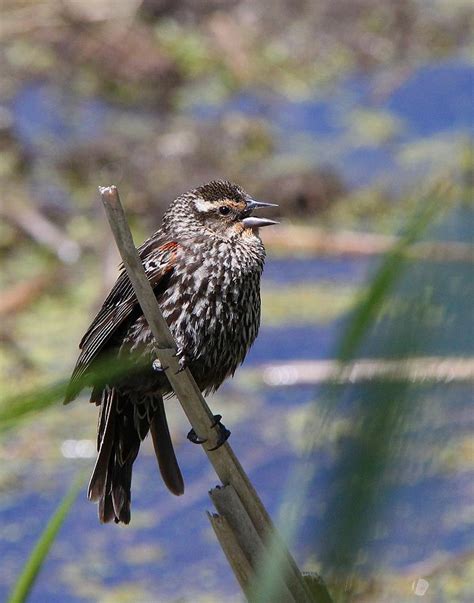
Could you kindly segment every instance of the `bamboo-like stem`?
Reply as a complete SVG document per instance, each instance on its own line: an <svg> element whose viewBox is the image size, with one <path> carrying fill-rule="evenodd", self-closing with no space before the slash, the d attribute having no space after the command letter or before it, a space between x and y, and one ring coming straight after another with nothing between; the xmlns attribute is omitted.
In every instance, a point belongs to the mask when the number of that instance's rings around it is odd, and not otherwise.
<svg viewBox="0 0 474 603"><path fill-rule="evenodd" d="M275 530L268 514L228 442L213 451L217 441L218 433L214 426L213 414L209 408L188 368L178 373L179 363L176 357L176 344L160 309L136 248L115 186L99 187L107 217L129 278L144 315L159 347L157 355L162 365L167 367L166 375L192 426L198 436L207 441L202 446L214 468L223 485L232 484L257 532L264 542L278 543L281 562L279 570L295 600L304 603L312 601L301 574L289 552L285 548L280 538L275 537Z"/></svg>
<svg viewBox="0 0 474 603"><path fill-rule="evenodd" d="M263 549L263 544L241 501L231 484L226 486L213 488L209 493L211 499L219 514L225 517L238 540L241 544L247 559L252 560L255 567L255 561L262 555Z"/></svg>
<svg viewBox="0 0 474 603"><path fill-rule="evenodd" d="M232 485L212 489L209 494L220 516L226 520L228 527L234 535L234 539L240 548L240 552L248 559L253 568L260 568L265 561L265 550L264 545L248 515L243 504ZM283 603L298 602L290 591L284 580L284 576L279 573L273 576L273 586L272 603ZM250 600L254 600L251 595L257 590L255 582L255 573L251 581L246 585L251 587L249 591ZM279 554L281 554L281 546L278 544Z"/></svg>
<svg viewBox="0 0 474 603"><path fill-rule="evenodd" d="M212 514L208 512L207 515L221 547L235 576L247 598L251 595L249 587L254 576L254 572L249 560L245 555L237 539L225 517L217 514Z"/></svg>

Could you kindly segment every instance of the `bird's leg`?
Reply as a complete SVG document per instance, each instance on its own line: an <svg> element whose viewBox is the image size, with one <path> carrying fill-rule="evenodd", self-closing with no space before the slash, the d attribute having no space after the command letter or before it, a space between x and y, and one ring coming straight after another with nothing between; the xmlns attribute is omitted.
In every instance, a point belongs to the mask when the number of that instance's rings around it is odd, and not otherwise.
<svg viewBox="0 0 474 603"><path fill-rule="evenodd" d="M210 451L216 450L218 448L228 439L231 433L221 422L222 416L219 414L214 415L214 420L210 428L218 428L218 437L216 445L212 448L208 449ZM192 428L187 435L187 437L192 443L201 444L205 443L208 440L205 438L200 438Z"/></svg>
<svg viewBox="0 0 474 603"><path fill-rule="evenodd" d="M187 437L187 439L191 442L195 444L202 444L206 442L208 438L202 438L198 436L193 428L188 432Z"/></svg>
<svg viewBox="0 0 474 603"><path fill-rule="evenodd" d="M181 372L187 368L188 363L185 355L184 348L183 346L178 346L176 351L174 355L173 356L177 358L179 364L179 368L175 374L177 374Z"/></svg>
<svg viewBox="0 0 474 603"><path fill-rule="evenodd" d="M158 373L164 374L167 369L169 368L168 366L164 367L162 365L159 359L155 359L152 363L152 369Z"/></svg>
<svg viewBox="0 0 474 603"><path fill-rule="evenodd" d="M231 434L230 430L227 429L221 422L222 416L219 414L214 415L214 421L211 427L214 428L214 427L218 429L218 437L216 445L213 448L207 449L211 451L215 450L224 444Z"/></svg>

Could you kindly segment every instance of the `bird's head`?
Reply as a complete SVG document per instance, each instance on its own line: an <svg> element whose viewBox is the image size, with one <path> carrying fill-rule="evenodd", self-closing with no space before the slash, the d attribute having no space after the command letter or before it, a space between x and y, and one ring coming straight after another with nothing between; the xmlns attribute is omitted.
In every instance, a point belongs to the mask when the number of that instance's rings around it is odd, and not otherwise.
<svg viewBox="0 0 474 603"><path fill-rule="evenodd" d="M259 228L278 223L273 220L252 215L255 210L267 207L275 207L276 204L255 201L240 187L227 181L212 181L181 196L171 205L164 217L164 225L178 228L183 232L187 231L191 234L206 233L222 238L229 239L240 235L257 235Z"/></svg>

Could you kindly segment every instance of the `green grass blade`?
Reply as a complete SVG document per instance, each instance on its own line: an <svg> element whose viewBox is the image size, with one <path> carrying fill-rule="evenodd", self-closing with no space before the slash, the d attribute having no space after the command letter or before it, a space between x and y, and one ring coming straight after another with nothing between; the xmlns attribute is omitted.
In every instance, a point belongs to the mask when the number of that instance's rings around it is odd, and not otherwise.
<svg viewBox="0 0 474 603"><path fill-rule="evenodd" d="M376 274L366 294L358 306L340 344L337 356L341 361L346 361L353 357L361 341L372 325L381 306L394 285L400 278L406 263L406 253L410 246L422 237L424 233L443 209L443 205L439 196L435 194L424 200L420 211L410 221L405 232L395 246L386 256L379 270Z"/></svg>
<svg viewBox="0 0 474 603"><path fill-rule="evenodd" d="M61 402L64 398L68 381L63 379L43 387L35 387L18 395L10 396L0 400L0 433L16 427L21 422L48 408L53 405ZM139 359L129 359L118 362L114 359L106 358L96 364L94 370L95 384L106 383L108 380L121 375L132 368L135 370L140 366ZM83 388L90 388L90 379L86 375L83 380Z"/></svg>
<svg viewBox="0 0 474 603"><path fill-rule="evenodd" d="M44 410L58 402L64 394L65 386L63 381L40 388L36 388L30 391L0 401L0 434L5 431L15 427L23 420L28 417Z"/></svg>
<svg viewBox="0 0 474 603"><path fill-rule="evenodd" d="M83 472L81 472L74 482L70 489L60 502L54 514L49 521L25 564L22 571L15 584L6 603L23 603L27 598L33 586L37 576L43 564L46 559L59 531L70 511L85 480Z"/></svg>
<svg viewBox="0 0 474 603"><path fill-rule="evenodd" d="M421 199L418 211L408 218L405 231L391 251L387 253L366 292L352 315L337 351L338 360L345 361L356 356L360 345L373 326L381 307L401 277L406 266L407 253L411 245L420 239L446 209L445 195L447 191L443 187L432 191ZM340 478L345 479L343 493L344 507L341 511L341 516L330 535L332 542L328 542L328 537L322 539L328 549L339 539L337 527L346 528L353 516L348 512L348 518L343 514L353 503L354 493L361 495L362 504L358 507L366 509L375 497L375 485L384 469L389 453L387 446L398 419L404 418L405 407L387 408L378 408L374 400L374 416L370 415L364 419L364 425L370 427L364 440L370 450L354 460L355 469L364 468L363 479L354 485L351 481L351 475L342 474ZM315 466L312 458L317 444L317 434L326 427L342 394L341 385L327 385L324 408L318 419L308 421L305 455L289 481L286 499L281 508L279 527L286 541L292 543L299 529L301 519L311 501L307 500L308 487L314 477ZM255 600L271 600L275 597L273 576L279 571L278 560L270 555L262 564L255 589ZM361 535L361 530L352 529L339 545L351 553ZM403 384L391 391L392 396L405 394ZM331 557L324 549L322 557ZM372 397L377 393L375 388Z"/></svg>

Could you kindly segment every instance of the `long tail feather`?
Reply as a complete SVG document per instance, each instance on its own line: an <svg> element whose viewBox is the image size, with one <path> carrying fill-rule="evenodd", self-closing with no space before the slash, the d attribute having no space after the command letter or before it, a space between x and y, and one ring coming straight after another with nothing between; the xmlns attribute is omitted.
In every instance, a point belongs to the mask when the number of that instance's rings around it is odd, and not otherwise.
<svg viewBox="0 0 474 603"><path fill-rule="evenodd" d="M116 523L121 522L127 525L130 521L131 515L130 509L131 505L131 490L132 468L134 459L128 461L122 466L115 464L112 480L112 502Z"/></svg>
<svg viewBox="0 0 474 603"><path fill-rule="evenodd" d="M182 495L184 492L184 481L175 455L166 417L163 400L160 400L157 405L155 413L150 423L150 427L153 443L161 474L165 484L172 493L176 495Z"/></svg>
<svg viewBox="0 0 474 603"><path fill-rule="evenodd" d="M116 520L112 499L112 478L114 463L114 458L112 455L110 459L106 481L104 489L99 501L98 509L98 513L101 523L107 523Z"/></svg>
<svg viewBox="0 0 474 603"><path fill-rule="evenodd" d="M110 460L114 445L115 433L115 423L116 411L115 407L116 397L114 389L106 388L103 393L101 413L100 413L98 429L98 455L89 484L88 493L88 498L96 503L103 494L106 485L106 481L110 464Z"/></svg>
<svg viewBox="0 0 474 603"><path fill-rule="evenodd" d="M99 503L98 510L100 520L103 524L112 521L128 524L130 520L132 466L138 454L141 442L150 428L156 455L163 480L172 493L179 495L184 492L184 481L174 451L164 409L163 399L155 397L151 403L138 407L112 387L106 387L102 393L98 430L98 454L89 485L88 494L89 499Z"/></svg>

